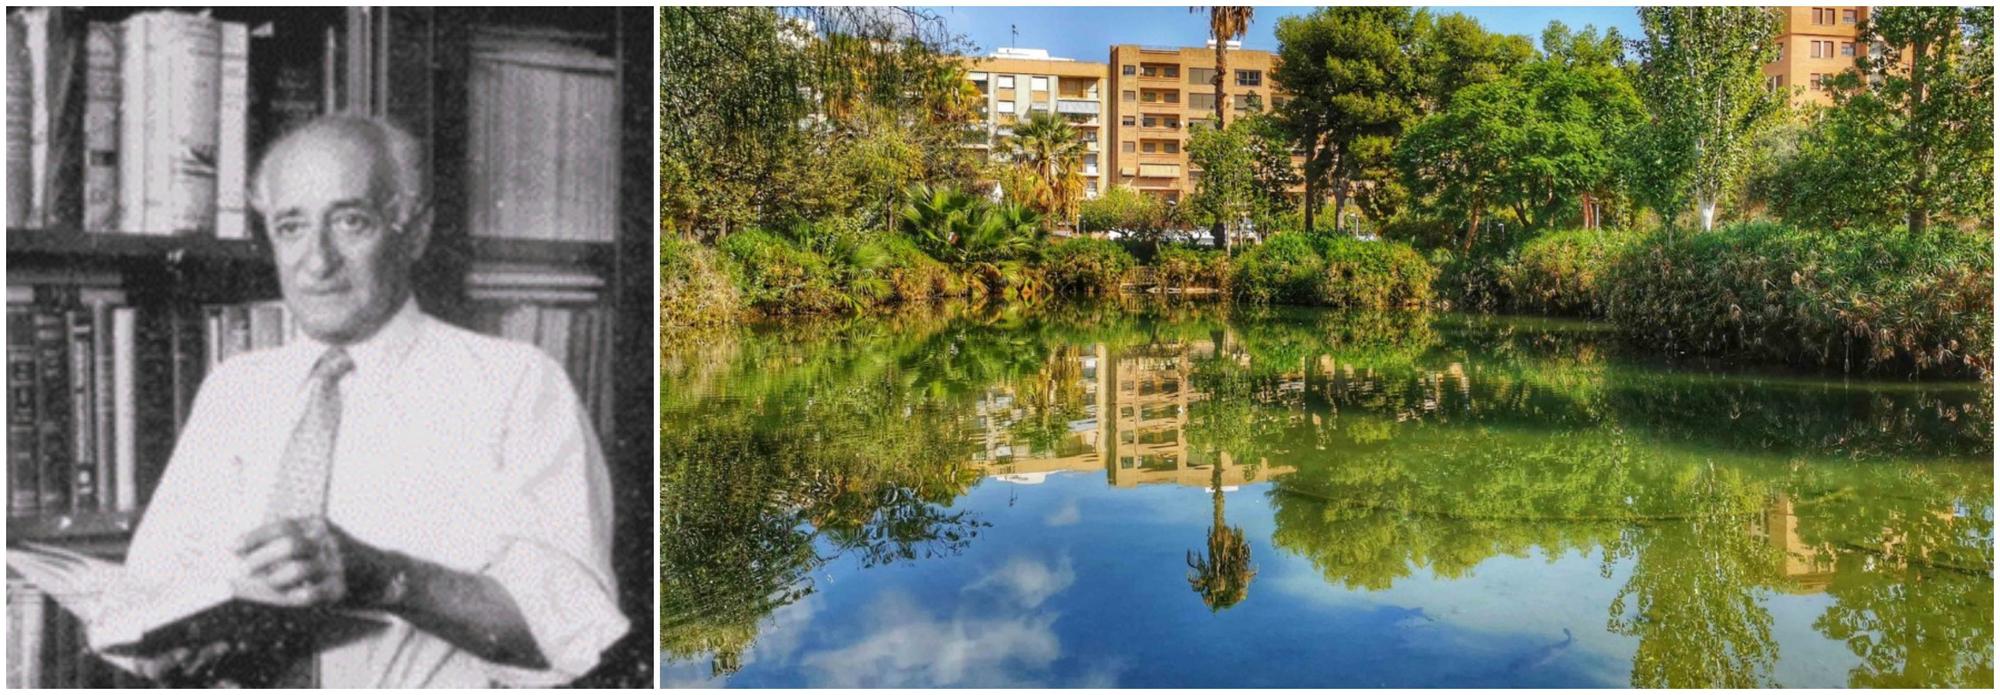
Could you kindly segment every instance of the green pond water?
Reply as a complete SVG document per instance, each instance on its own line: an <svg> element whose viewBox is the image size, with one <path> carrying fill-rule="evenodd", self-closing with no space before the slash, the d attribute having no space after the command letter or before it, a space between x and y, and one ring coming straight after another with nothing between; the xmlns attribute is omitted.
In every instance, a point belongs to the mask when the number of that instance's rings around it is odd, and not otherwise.
<svg viewBox="0 0 2000 695"><path fill-rule="evenodd" d="M666 351L662 387L663 686L1188 686L1991 686L1993 681L1993 394L1990 383L1937 383L1666 363L1633 353L1598 323L1442 314L1257 310L1198 304L923 312L838 322L762 326L692 341Z"/></svg>

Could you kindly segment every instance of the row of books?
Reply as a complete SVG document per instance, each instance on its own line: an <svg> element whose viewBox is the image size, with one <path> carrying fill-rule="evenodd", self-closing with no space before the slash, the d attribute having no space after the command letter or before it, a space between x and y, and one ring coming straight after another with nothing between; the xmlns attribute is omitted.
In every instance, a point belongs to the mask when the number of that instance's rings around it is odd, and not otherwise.
<svg viewBox="0 0 2000 695"><path fill-rule="evenodd" d="M613 405L611 379L613 360L613 313L600 300L604 280L588 273L524 264L493 263L474 266L467 274L466 295L473 305L468 329L538 346L566 369L580 398L590 412L601 441L612 439Z"/></svg>
<svg viewBox="0 0 2000 695"><path fill-rule="evenodd" d="M140 509L170 454L175 434L185 422L201 377L217 363L242 352L282 345L297 333L282 304L272 301L210 306L132 306L118 287L50 285L8 287L7 325L8 405L8 513L13 517L96 512L131 512Z"/></svg>
<svg viewBox="0 0 2000 695"><path fill-rule="evenodd" d="M264 92L252 107L251 26L173 10L138 12L119 22L87 21L81 8L31 7L8 11L8 226L248 239L247 178L252 165L253 109L267 132L281 129L331 109L331 84L316 66L293 59L265 68ZM276 30L266 25L255 30L269 44ZM325 48L332 56L333 30L328 27Z"/></svg>

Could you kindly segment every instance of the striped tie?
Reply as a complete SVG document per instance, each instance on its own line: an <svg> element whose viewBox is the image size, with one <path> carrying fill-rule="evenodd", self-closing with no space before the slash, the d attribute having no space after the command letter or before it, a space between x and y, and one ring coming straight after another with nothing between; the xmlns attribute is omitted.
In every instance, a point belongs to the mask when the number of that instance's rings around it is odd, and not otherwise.
<svg viewBox="0 0 2000 695"><path fill-rule="evenodd" d="M338 381L354 369L354 363L342 348L332 347L321 356L310 375L311 386L306 409L291 434L281 459L276 488L269 502L267 520L311 518L324 516L331 463L341 415L341 401Z"/></svg>

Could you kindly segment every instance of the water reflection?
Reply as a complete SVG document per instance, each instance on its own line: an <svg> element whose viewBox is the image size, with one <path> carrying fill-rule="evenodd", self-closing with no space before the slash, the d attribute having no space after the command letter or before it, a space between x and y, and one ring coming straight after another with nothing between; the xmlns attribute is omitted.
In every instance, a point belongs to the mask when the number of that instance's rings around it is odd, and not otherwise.
<svg viewBox="0 0 2000 695"><path fill-rule="evenodd" d="M1600 623L1567 627L1491 668L1494 684L1543 673L1556 684L1599 685L1571 665L1581 650L1611 651L1628 665L1620 678L1631 686L1729 687L1814 684L1972 686L1992 682L1992 421L1990 385L1829 382L1809 375L1670 369L1622 357L1598 326L1551 321L1382 313L1243 311L1232 316L1218 305L949 312L750 330L667 353L663 378L663 645L674 662L707 662L712 677L742 670L773 614L814 594L825 581L905 578L915 592L966 570L983 537L1028 546L1125 556L1134 565L1161 567L1159 581L1181 581L1220 622L1174 623L1190 634L1154 635L1187 646L1265 619L1260 600L1283 610L1295 597L1250 598L1252 580L1275 564L1311 568L1326 591L1368 597L1417 578L1464 587L1502 558L1592 557L1609 598ZM965 585L1032 577L1056 590L982 606L1036 626L1026 668L1049 670L1057 685L1069 651L1106 650L1115 659L1174 647L1100 644L1127 625L1092 623L1088 594L1108 571L1053 560L1008 560ZM1082 519L1075 501L1032 528L1006 514L1022 497L1041 494L1053 476L1081 473L1104 481L1091 499L1137 499L1139 489L1188 489L1206 494L1206 535L1181 541L1180 580L1165 573L1128 512ZM827 675L826 661L869 645L881 647L885 632L857 636L791 666L772 666L764 683L1022 683L917 668L906 679L842 680ZM850 611L852 624L969 621L963 592L927 604L885 590ZM1788 629L1778 606L1813 605L1810 631L1850 653L1839 665ZM1374 685L1376 674L1316 672L1292 662L1302 685ZM1420 673L1381 674L1379 682L1421 683ZM1139 608L1170 616L1182 609L1166 603ZM1004 485L1005 497L970 494Z"/></svg>

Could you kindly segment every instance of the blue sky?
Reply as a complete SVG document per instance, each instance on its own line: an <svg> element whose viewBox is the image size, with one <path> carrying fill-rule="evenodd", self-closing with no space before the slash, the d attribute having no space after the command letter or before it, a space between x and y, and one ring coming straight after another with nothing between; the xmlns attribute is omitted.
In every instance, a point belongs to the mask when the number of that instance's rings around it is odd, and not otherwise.
<svg viewBox="0 0 2000 695"><path fill-rule="evenodd" d="M1009 25L1019 27L1018 47L1049 49L1052 56L1105 63L1109 45L1124 43L1170 46L1202 46L1206 40L1206 18L1190 13L1186 6L1148 7L1058 7L936 6L924 8L938 14L954 33L962 34L977 45L970 53L982 56L1010 43ZM1537 37L1549 21L1559 19L1574 28L1592 24L1600 29L1615 26L1630 39L1641 35L1635 7L1466 7L1436 6L1429 8L1436 13L1460 12L1478 19L1488 30ZM1294 6L1256 7L1251 28L1244 40L1246 48L1276 51L1274 28L1279 17L1306 14L1316 8Z"/></svg>

